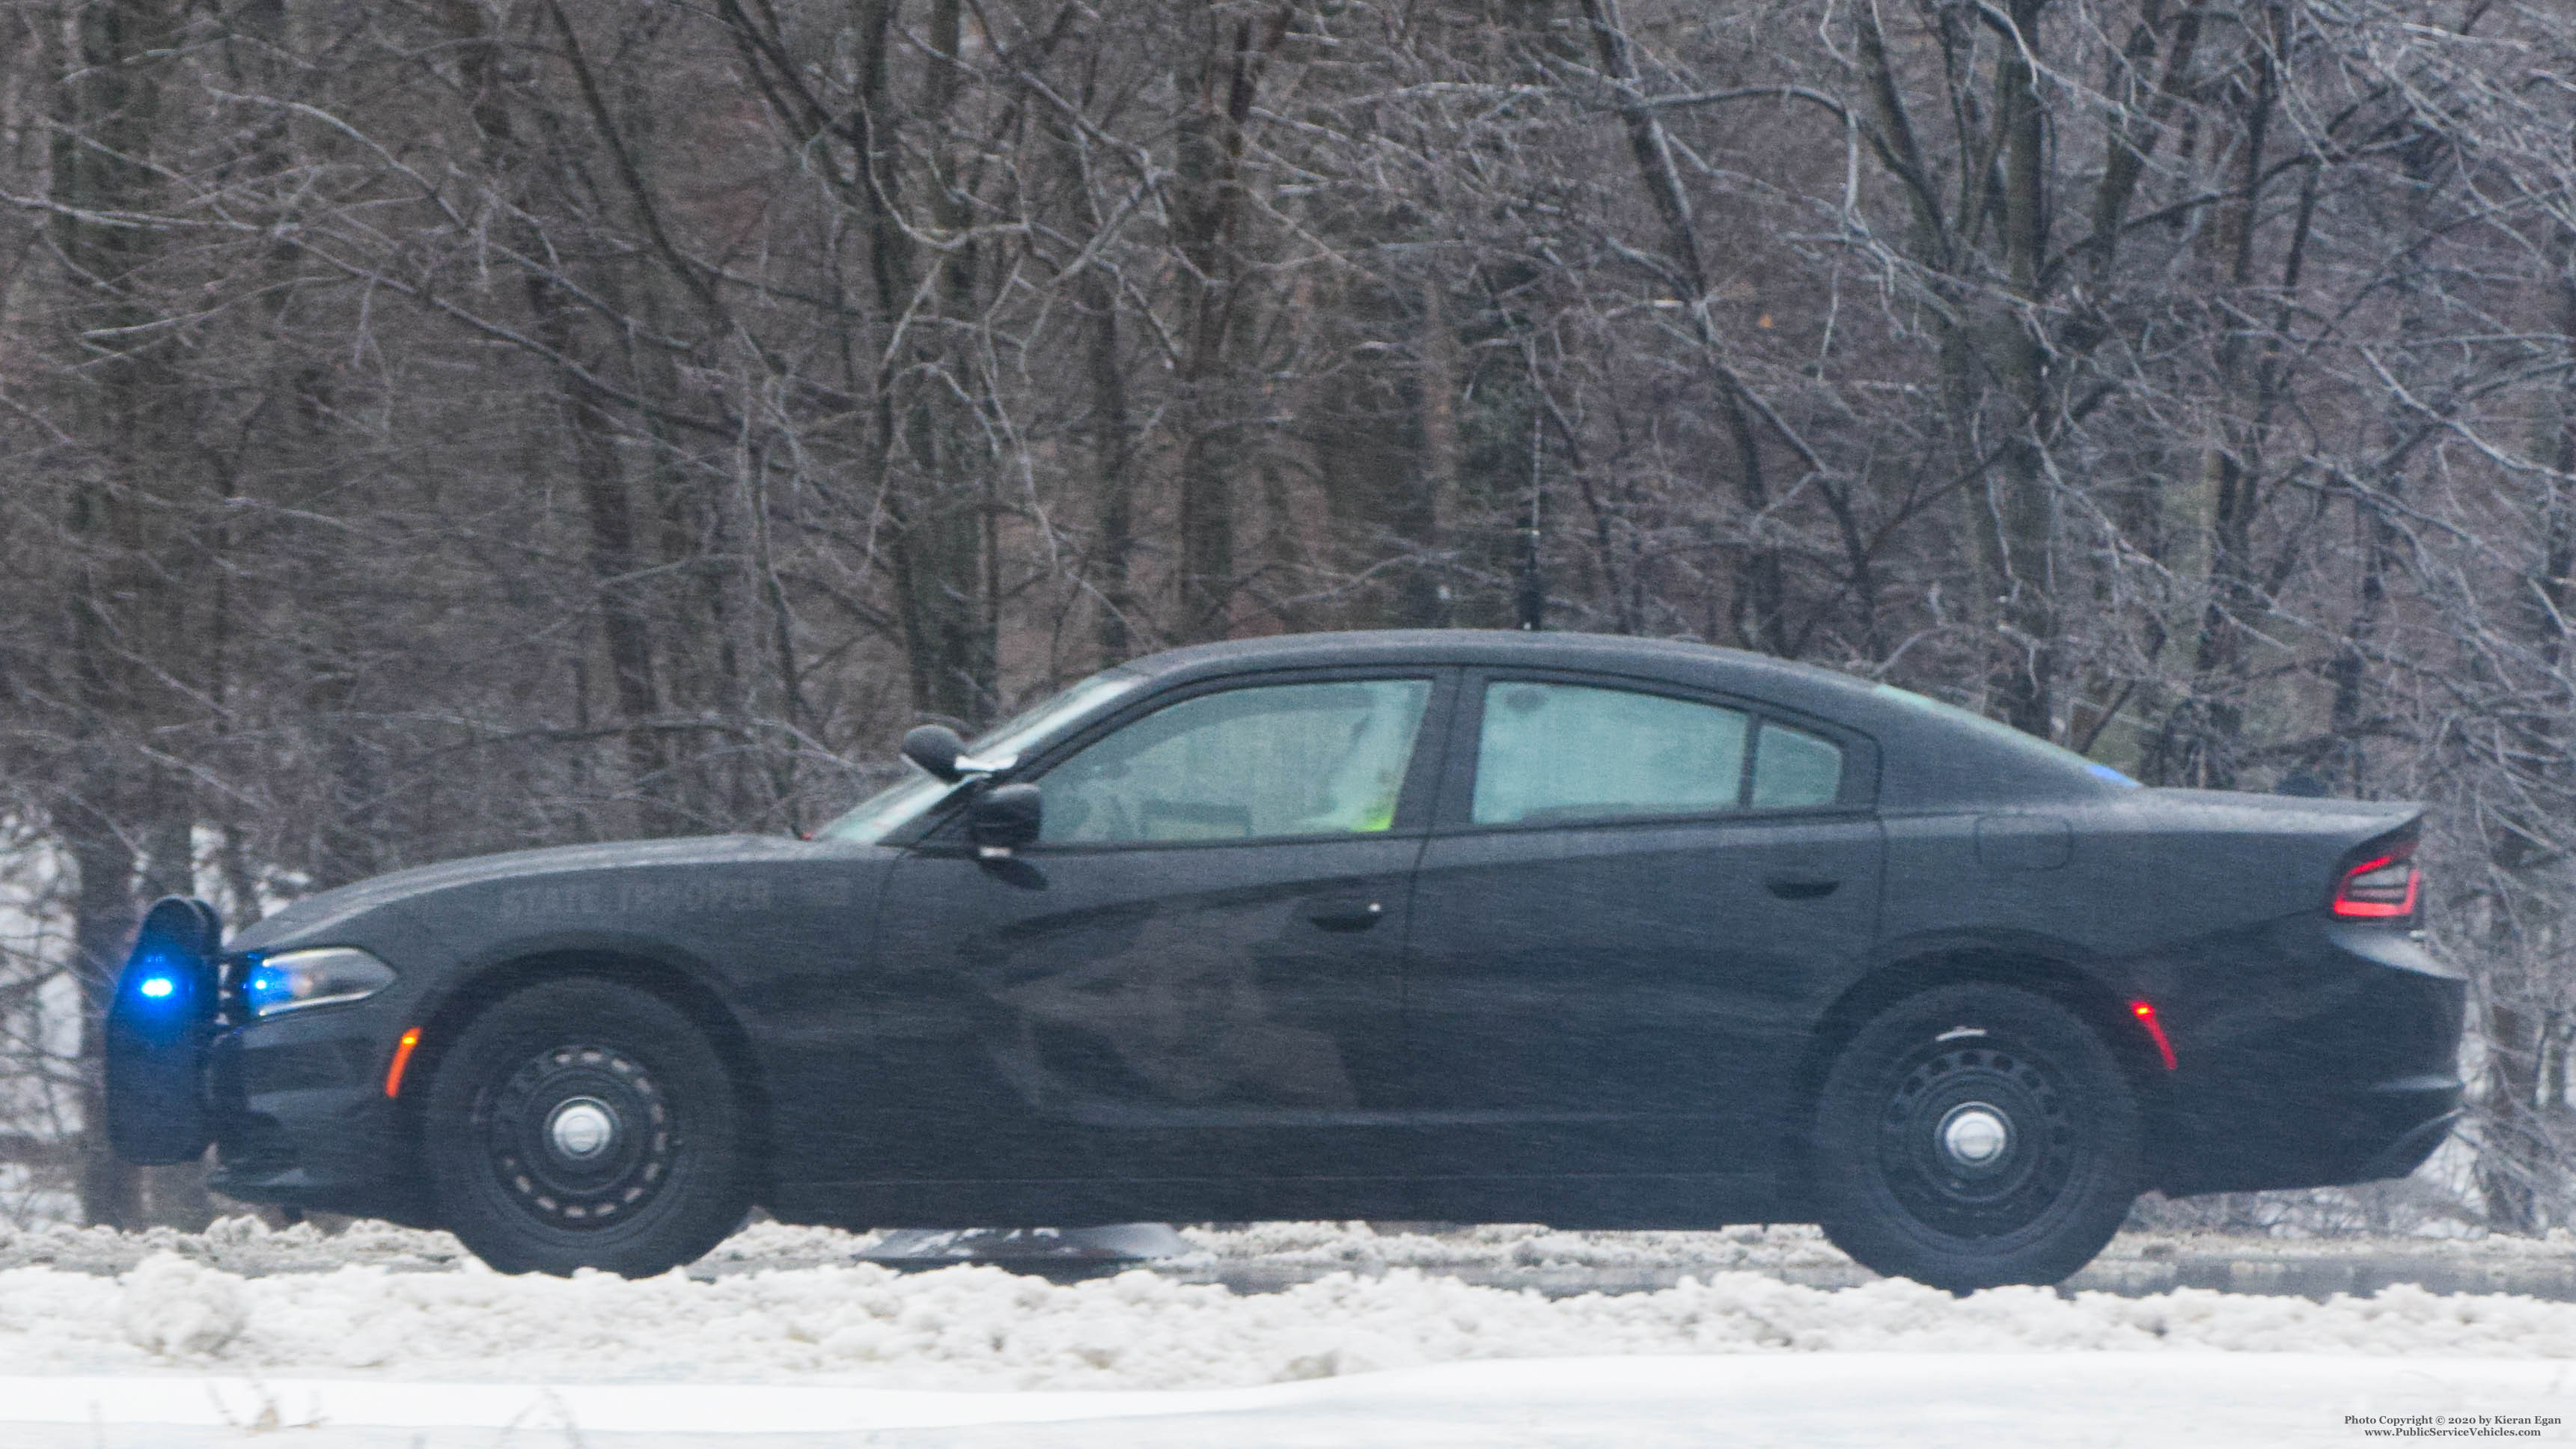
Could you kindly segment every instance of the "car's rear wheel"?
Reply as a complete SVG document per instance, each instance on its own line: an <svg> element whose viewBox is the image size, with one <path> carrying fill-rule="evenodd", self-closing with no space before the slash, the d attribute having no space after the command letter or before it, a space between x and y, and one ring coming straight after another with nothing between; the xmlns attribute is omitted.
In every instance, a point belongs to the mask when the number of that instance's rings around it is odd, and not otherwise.
<svg viewBox="0 0 2576 1449"><path fill-rule="evenodd" d="M749 1203L744 1117L737 1091L718 1053L680 1011L654 996L588 977L540 983L510 995L474 1018L438 1063L426 1103L424 1143L438 1219L483 1260L504 1272L568 1273L586 1266L635 1277L655 1275L704 1255L740 1221Z"/></svg>
<svg viewBox="0 0 2576 1449"><path fill-rule="evenodd" d="M2028 991L1970 982L1934 989L1896 1004L1862 1027L1829 1068L1815 1113L1811 1161L1823 1227L1833 1242L1871 1269L1958 1292L2005 1284L2058 1282L2092 1260L2119 1227L2137 1193L2140 1123L2134 1093L2102 1039L2059 1005Z"/></svg>

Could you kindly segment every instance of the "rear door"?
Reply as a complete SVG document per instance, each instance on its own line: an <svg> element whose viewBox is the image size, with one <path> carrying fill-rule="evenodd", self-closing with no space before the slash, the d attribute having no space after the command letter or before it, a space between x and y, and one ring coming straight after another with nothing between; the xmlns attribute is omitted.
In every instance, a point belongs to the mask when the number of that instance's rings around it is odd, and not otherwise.
<svg viewBox="0 0 2576 1449"><path fill-rule="evenodd" d="M1871 803L1876 757L1865 737L1748 701L1627 679L1564 673L1484 671L1464 679L1436 821L1418 873L1405 1005L1412 1106L1423 1135L1422 1173L1458 1183L1462 1208L1509 1180L1545 1176L1601 1177L1604 1201L1616 1204L1621 1177L1680 1174L1767 1174L1775 1165L1782 1092L1825 988L1868 948L1874 931L1883 843Z"/></svg>

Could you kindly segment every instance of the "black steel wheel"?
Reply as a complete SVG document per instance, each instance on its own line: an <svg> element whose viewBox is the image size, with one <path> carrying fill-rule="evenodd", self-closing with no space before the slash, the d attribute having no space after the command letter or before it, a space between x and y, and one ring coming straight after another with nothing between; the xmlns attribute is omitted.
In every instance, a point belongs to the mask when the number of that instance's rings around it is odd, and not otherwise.
<svg viewBox="0 0 2576 1449"><path fill-rule="evenodd" d="M657 997L588 977L541 983L511 995L474 1018L440 1062L430 1086L423 1126L439 1220L481 1258L502 1271L564 1274L589 1266L634 1277L655 1275L703 1255L740 1221L749 1204L740 1095L719 1056L681 1012Z"/></svg>
<svg viewBox="0 0 2576 1449"><path fill-rule="evenodd" d="M2134 1092L2101 1039L2062 1007L2033 993L1998 985L1971 983L1940 988L1898 1003L1864 1026L1832 1064L1819 1099L1810 1151L1822 1223L1834 1243L1874 1270L1957 1291L2014 1283L2055 1283L2090 1262L2117 1229L2138 1192L2139 1124Z"/></svg>

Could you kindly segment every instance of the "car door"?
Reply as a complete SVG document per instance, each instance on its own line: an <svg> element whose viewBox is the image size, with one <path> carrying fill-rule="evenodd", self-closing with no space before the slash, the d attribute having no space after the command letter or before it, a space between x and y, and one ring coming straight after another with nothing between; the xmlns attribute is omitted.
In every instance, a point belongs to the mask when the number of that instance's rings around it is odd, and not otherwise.
<svg viewBox="0 0 2576 1449"><path fill-rule="evenodd" d="M1175 690L1146 701L1012 777L1038 784L1044 813L1039 841L1006 859L981 859L952 833L937 833L895 866L881 911L879 961L888 1032L915 1060L910 1079L938 1090L872 1130L897 1174L1091 1182L1119 1199L1092 1211L1159 1217L1292 1210L1265 1182L1397 1181L1403 1172L1378 1149L1401 1103L1400 970L1412 875L1427 823L1449 679L1442 670L1268 674ZM1316 1187L1317 1205L1342 1201L1335 1187Z"/></svg>
<svg viewBox="0 0 2576 1449"><path fill-rule="evenodd" d="M1615 1219L1629 1202L1643 1221L1659 1217L1637 1175L1765 1175L1778 1163L1778 1116L1799 1047L1827 989L1868 946L1874 930L1883 844L1870 801L1876 758L1863 737L1749 702L1621 678L1496 670L1464 679L1438 815L1418 873L1405 1009L1413 1108L1423 1132L1422 1171L1455 1184L1462 1214L1480 1209L1495 1185L1538 1177L1603 1177L1593 1218Z"/></svg>

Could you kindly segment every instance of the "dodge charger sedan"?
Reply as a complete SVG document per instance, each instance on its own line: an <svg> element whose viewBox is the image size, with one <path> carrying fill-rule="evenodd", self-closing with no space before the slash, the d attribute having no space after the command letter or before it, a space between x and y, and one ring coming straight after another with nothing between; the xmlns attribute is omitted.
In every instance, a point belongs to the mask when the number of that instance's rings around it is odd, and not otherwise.
<svg viewBox="0 0 2576 1449"><path fill-rule="evenodd" d="M191 1161L213 1143L226 1195L443 1226L503 1271L656 1273L705 1253L757 1203L787 1222L882 1226L1321 1217L1543 1222L1585 1228L1703 1228L1750 1221L1816 1221L1862 1264L1952 1289L2062 1279L2101 1249L2138 1193L2302 1187L2404 1175L2435 1149L2457 1111L2464 982L2420 944L2416 806L2142 788L2113 770L1922 695L1720 648L1579 635L1441 631L1295 636L1177 650L1097 674L971 744L934 725L906 738L910 775L806 840L724 837L534 850L411 870L313 896L232 938L201 902L165 900L150 915L109 1020L109 1131L130 1161Z"/></svg>

